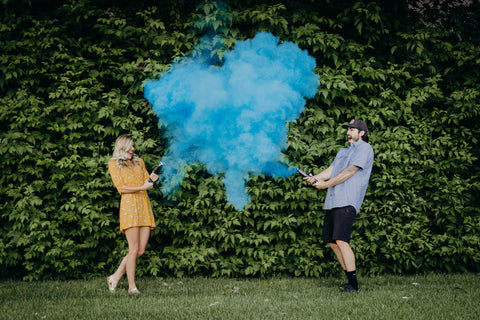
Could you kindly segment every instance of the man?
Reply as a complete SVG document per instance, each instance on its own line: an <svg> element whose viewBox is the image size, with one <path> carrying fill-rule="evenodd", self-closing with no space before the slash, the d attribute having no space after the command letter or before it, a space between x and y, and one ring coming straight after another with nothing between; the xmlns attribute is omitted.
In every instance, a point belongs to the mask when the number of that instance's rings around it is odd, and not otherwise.
<svg viewBox="0 0 480 320"><path fill-rule="evenodd" d="M349 147L341 149L330 166L317 175L303 178L307 183L319 189L324 189L328 188L324 208L326 212L322 239L325 243L329 243L348 279L348 284L343 287L343 292L351 292L358 291L358 284L356 274L355 256L349 244L353 222L362 204L366 191L373 164L374 152L368 141L368 131L366 123L361 120L353 119L349 124L341 126L347 129L347 135Z"/></svg>

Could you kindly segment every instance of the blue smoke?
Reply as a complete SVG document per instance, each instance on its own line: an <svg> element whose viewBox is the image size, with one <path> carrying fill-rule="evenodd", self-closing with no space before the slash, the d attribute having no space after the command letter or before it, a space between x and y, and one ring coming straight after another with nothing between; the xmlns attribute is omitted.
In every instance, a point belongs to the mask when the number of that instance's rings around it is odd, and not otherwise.
<svg viewBox="0 0 480 320"><path fill-rule="evenodd" d="M251 40L237 41L233 50L224 54L224 62L222 66L215 66L205 60L201 54L198 58L188 57L174 64L169 72L164 74L159 80L149 81L145 84L144 93L147 100L152 104L160 122L166 125L166 133L169 140L169 150L162 160L167 165L163 168L162 179L163 193L168 194L177 189L183 180L185 164L202 163L212 175L221 175L226 189L227 201L240 211L251 200L245 187L250 175L259 175L263 173L275 177L286 177L295 173L296 169L288 165L287 160L282 157L281 151L287 149L287 131L286 122L296 120L305 108L306 98L315 97L319 83L319 78L313 71L316 64L314 59L292 42L279 43L279 39L269 33L259 33Z"/></svg>

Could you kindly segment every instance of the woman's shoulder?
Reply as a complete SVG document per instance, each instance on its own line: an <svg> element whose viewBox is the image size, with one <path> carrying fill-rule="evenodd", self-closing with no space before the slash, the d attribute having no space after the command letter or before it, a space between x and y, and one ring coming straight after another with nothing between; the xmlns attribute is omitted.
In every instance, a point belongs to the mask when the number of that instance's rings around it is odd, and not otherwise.
<svg viewBox="0 0 480 320"><path fill-rule="evenodd" d="M145 164L143 159L139 157L137 157L133 159L133 162L132 160L134 166L137 167L141 168L145 168Z"/></svg>
<svg viewBox="0 0 480 320"><path fill-rule="evenodd" d="M108 162L108 167L117 167L119 166L119 162L115 159L110 159Z"/></svg>

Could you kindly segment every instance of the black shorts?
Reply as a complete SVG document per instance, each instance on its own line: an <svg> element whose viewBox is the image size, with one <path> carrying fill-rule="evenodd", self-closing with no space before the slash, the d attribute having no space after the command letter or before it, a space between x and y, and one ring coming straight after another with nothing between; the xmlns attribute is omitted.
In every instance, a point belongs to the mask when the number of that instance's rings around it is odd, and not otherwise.
<svg viewBox="0 0 480 320"><path fill-rule="evenodd" d="M322 239L325 243L333 243L337 240L341 240L348 243L350 239L353 222L356 215L356 209L352 206L345 206L347 207L335 208L327 211L324 219L324 223Z"/></svg>

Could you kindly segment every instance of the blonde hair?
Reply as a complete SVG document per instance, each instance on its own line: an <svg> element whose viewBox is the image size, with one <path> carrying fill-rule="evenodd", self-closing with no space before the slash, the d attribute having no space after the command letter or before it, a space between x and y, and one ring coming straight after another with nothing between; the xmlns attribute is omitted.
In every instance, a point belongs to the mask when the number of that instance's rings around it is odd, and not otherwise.
<svg viewBox="0 0 480 320"><path fill-rule="evenodd" d="M126 135L120 135L115 142L115 146L111 160L115 160L121 167L129 166L127 161L128 157L128 152L134 144L134 140L130 136ZM132 160L135 165L140 165L140 159L137 154L133 153Z"/></svg>

